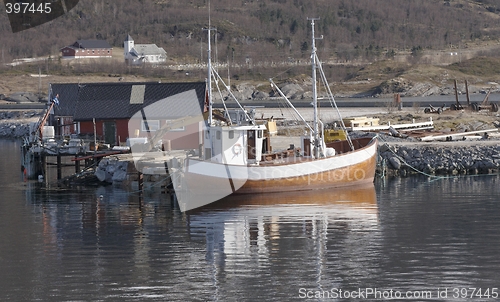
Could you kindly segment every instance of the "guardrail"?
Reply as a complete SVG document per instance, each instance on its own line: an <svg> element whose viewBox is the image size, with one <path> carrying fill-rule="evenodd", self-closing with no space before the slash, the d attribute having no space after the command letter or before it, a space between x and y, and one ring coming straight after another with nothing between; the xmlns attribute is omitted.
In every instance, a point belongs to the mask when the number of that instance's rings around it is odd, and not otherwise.
<svg viewBox="0 0 500 302"><path fill-rule="evenodd" d="M38 109L42 110L46 108L46 103L6 103L4 104L0 104L0 110L29 110Z"/></svg>

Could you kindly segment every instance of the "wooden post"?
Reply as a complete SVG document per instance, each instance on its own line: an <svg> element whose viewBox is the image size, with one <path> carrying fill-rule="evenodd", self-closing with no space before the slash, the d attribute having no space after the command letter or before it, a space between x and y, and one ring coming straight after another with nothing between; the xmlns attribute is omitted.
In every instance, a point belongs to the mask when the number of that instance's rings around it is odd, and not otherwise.
<svg viewBox="0 0 500 302"><path fill-rule="evenodd" d="M97 149L97 144L96 129L96 122L94 117L93 119L93 123L94 139L94 154L96 153Z"/></svg>
<svg viewBox="0 0 500 302"><path fill-rule="evenodd" d="M75 173L79 173L80 171L80 162L79 160L75 160L75 169ZM77 158L77 155L75 155L75 159Z"/></svg>
<svg viewBox="0 0 500 302"><path fill-rule="evenodd" d="M397 94L394 94L394 102L396 106L399 109L397 110L402 110L403 106L402 102L401 101L401 97L399 93L395 93Z"/></svg>
<svg viewBox="0 0 500 302"><path fill-rule="evenodd" d="M467 101L467 105L470 106L470 100L468 86L468 82L466 79L465 82L466 95Z"/></svg>
<svg viewBox="0 0 500 302"><path fill-rule="evenodd" d="M140 172L138 172L138 185L139 191L142 191L139 193L142 193L143 187L143 174Z"/></svg>
<svg viewBox="0 0 500 302"><path fill-rule="evenodd" d="M40 156L41 156L42 164L42 174L44 182L47 186L48 182L48 168L46 155L43 151Z"/></svg>
<svg viewBox="0 0 500 302"><path fill-rule="evenodd" d="M61 155L58 149L57 150L57 178L59 181L62 177L62 168L61 159Z"/></svg>
<svg viewBox="0 0 500 302"><path fill-rule="evenodd" d="M171 140L166 140L164 146L165 150L163 151L168 151L168 152L172 151L171 142Z"/></svg>
<svg viewBox="0 0 500 302"><path fill-rule="evenodd" d="M457 107L458 107L459 104L458 95L457 82L455 78L454 83L454 85L455 95Z"/></svg>

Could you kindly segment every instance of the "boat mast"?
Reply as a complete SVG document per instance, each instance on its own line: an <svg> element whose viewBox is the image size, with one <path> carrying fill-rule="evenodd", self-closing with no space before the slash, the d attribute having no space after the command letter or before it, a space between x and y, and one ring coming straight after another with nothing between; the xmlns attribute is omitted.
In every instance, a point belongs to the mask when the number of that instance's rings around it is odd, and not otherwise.
<svg viewBox="0 0 500 302"><path fill-rule="evenodd" d="M212 87L211 83L212 79L212 75L211 56L211 32L212 28L209 27L207 30L208 34L208 60L207 67L208 71L207 80L208 105L209 114L208 115L208 125L211 126L212 124L212 107L213 103L212 96Z"/></svg>
<svg viewBox="0 0 500 302"><path fill-rule="evenodd" d="M215 29L211 27L210 5L210 1L208 2L209 12L209 24L207 30L206 28L208 35L208 57L207 68L208 72L207 79L208 103L208 112L209 110L208 119L208 125L211 126L212 124L212 112L213 101L212 98L212 87L211 83L212 77L211 51L211 31Z"/></svg>
<svg viewBox="0 0 500 302"><path fill-rule="evenodd" d="M315 158L319 158L320 152L320 139L318 123L318 117L317 94L317 86L316 71L317 67L316 60L316 50L315 39L316 41L315 32L315 21L320 19L318 18L308 18L308 20L311 20L312 32L312 52L311 56L312 68L312 77L313 85L312 89L313 97L313 109L314 117L313 124L314 134L313 132L314 140L314 154ZM317 39L322 39L322 35L321 37Z"/></svg>
<svg viewBox="0 0 500 302"><path fill-rule="evenodd" d="M208 1L209 17L209 24L208 28L204 29L208 34L208 47L207 54L208 58L207 65L207 86L208 108L208 116L207 125L208 139L208 144L210 147L210 154L208 154L208 157L211 158L213 153L213 144L211 130L212 125L213 121L213 110L212 87L212 75L211 52L211 31L216 29L211 27L210 5L210 1Z"/></svg>

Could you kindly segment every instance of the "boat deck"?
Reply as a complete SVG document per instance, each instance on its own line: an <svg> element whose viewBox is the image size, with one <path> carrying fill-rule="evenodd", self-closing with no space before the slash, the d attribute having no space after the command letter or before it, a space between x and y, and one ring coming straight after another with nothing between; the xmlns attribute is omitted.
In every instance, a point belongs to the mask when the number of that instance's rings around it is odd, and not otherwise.
<svg viewBox="0 0 500 302"><path fill-rule="evenodd" d="M296 148L292 150L287 150L269 153L262 155L262 160L259 164L264 166L269 165L269 166L276 165L284 165L292 163L308 162L314 160L310 157L298 156L300 149ZM347 153L352 151L347 141L335 141L337 142L326 143L327 147L335 149L336 155L343 154ZM358 139L353 139L352 142L354 146L355 150L357 150L367 146L373 138L360 138Z"/></svg>

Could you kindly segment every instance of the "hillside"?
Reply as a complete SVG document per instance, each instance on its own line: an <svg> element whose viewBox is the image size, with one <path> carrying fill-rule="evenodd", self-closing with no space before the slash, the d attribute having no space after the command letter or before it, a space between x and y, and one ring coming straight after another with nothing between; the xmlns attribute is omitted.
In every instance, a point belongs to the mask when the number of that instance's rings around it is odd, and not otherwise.
<svg viewBox="0 0 500 302"><path fill-rule="evenodd" d="M250 0L238 2L226 0L210 0L211 26L218 28L214 40L214 61L230 65L221 67L224 77L230 77L233 87L243 84L255 88L266 86L268 77L275 77L277 81L295 83L308 82L311 29L307 17L318 17L316 32L325 38L318 41L318 55L323 60L327 76L337 94L366 96L397 92L415 94L447 93L453 79L468 79L482 91L492 82L500 82L497 72L500 43L500 3L496 0L424 0L412 1L390 0L314 0ZM206 62L207 32L202 30L208 26L208 0L139 0L106 1L102 0L80 0L79 4L66 15L44 25L14 34L10 30L7 16L0 13L0 95L19 91L38 91L40 82L56 81L109 81L142 79L151 80L204 80L206 74L201 63ZM138 43L155 43L167 50L168 62L163 68L130 68L123 64L122 46L127 33ZM94 38L105 39L114 47L115 59L78 63L58 60L60 48L77 40ZM43 61L13 67L4 65L15 59L41 57ZM41 81L29 75L39 73L51 75Z"/></svg>
<svg viewBox="0 0 500 302"><path fill-rule="evenodd" d="M457 48L470 42L496 40L500 37L500 4L495 0L421 0L417 1L383 0L358 1L354 0L252 0L237 2L233 0L211 0L210 7L212 26L217 27L217 57L222 61L238 63L307 59L310 45L310 28L307 17L318 17L317 28L318 34L325 36L320 49L322 57L328 57L341 62L363 59L370 60L385 56L391 56L402 50L412 51L415 56L420 50ZM113 47L121 47L128 33L139 43L155 43L165 48L171 59L180 62L205 60L204 47L206 43L206 33L201 29L208 26L208 0L155 0L125 0L115 1L93 0L80 0L78 5L66 15L44 25L15 34L11 33L6 14L0 14L1 60L5 63L17 58L47 56L57 56L60 48L80 39L105 38Z"/></svg>

